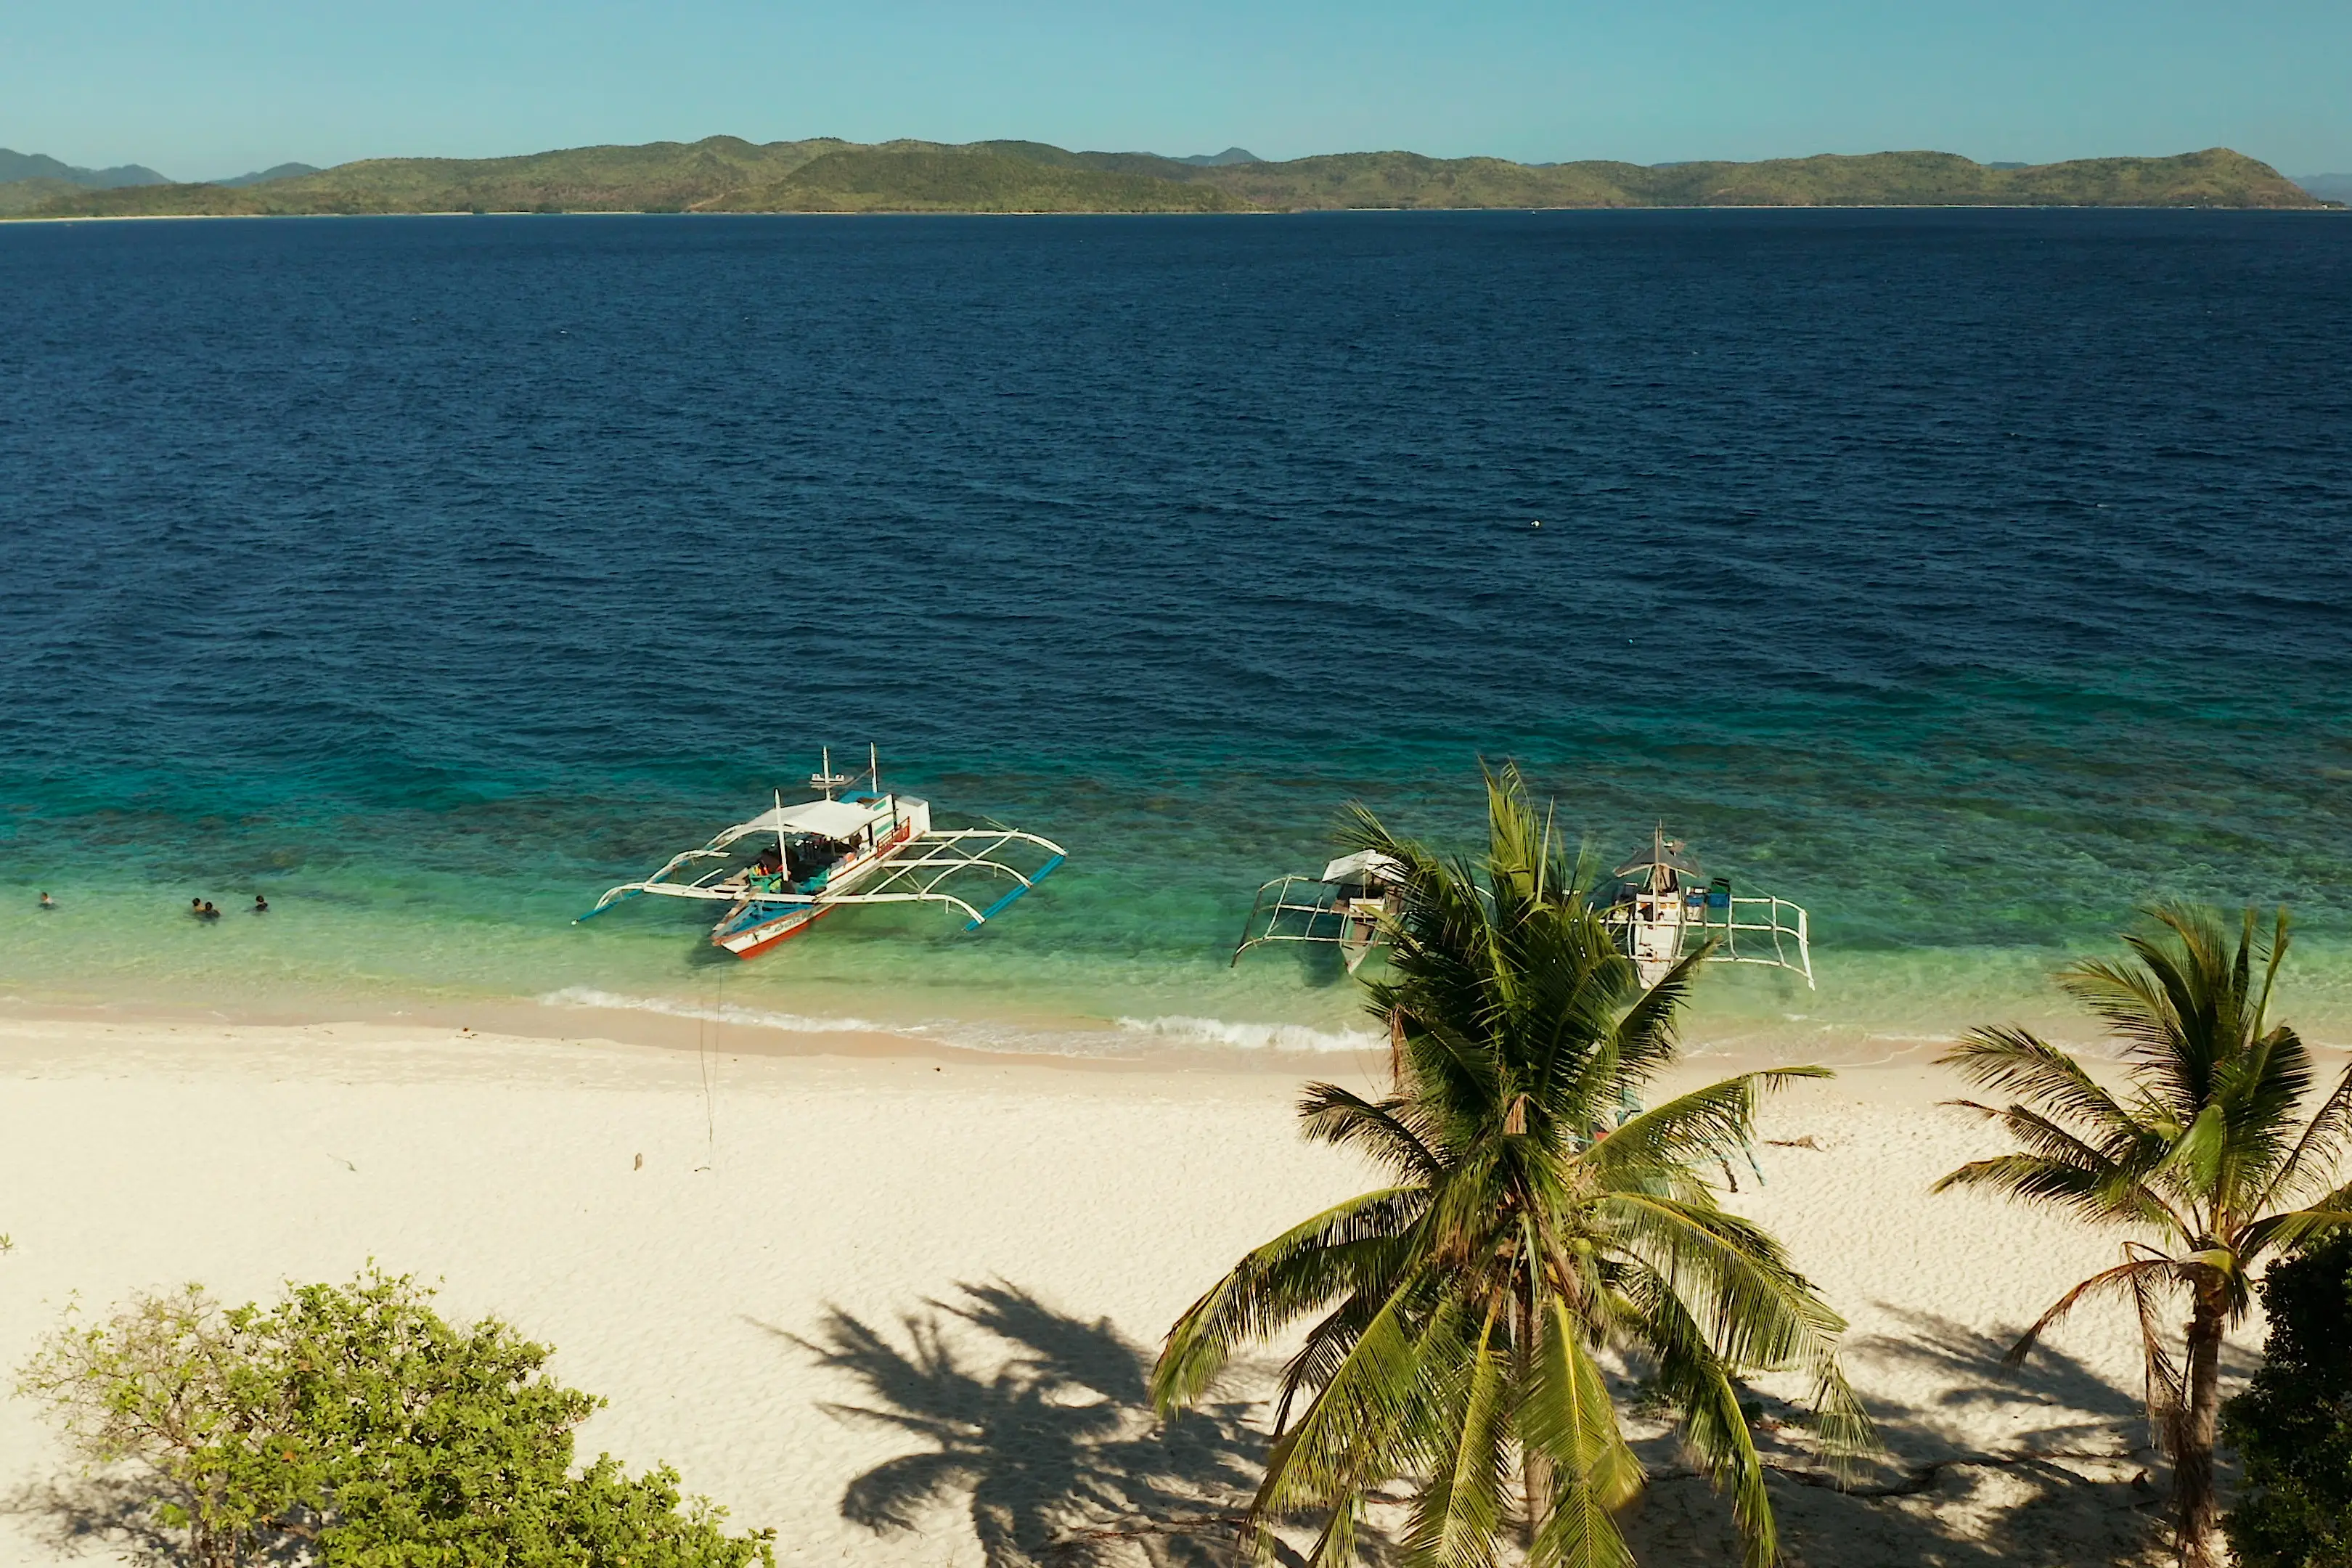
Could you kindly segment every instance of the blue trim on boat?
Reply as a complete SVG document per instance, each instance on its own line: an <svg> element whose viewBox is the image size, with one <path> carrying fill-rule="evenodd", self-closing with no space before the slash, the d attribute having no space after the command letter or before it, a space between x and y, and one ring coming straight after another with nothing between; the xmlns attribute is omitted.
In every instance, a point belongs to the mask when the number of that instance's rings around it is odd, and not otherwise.
<svg viewBox="0 0 2352 1568"><path fill-rule="evenodd" d="M1066 856L1056 855L1046 861L1030 880L1008 892L984 910L964 928L968 931L972 930L995 915L1034 888L1064 861Z"/></svg>
<svg viewBox="0 0 2352 1568"><path fill-rule="evenodd" d="M641 896L643 889L632 889L609 904L601 905L574 919L573 924L582 923L632 898Z"/></svg>
<svg viewBox="0 0 2352 1568"><path fill-rule="evenodd" d="M784 917L795 911L807 910L814 906L814 900L762 900L747 904L742 913L730 922L723 920L713 933L723 936L738 934Z"/></svg>

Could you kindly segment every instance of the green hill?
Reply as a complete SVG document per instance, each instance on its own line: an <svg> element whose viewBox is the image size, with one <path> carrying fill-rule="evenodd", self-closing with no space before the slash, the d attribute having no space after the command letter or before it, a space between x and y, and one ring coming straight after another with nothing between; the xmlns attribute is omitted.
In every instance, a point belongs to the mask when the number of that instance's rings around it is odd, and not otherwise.
<svg viewBox="0 0 2352 1568"><path fill-rule="evenodd" d="M1489 158L1438 160L1402 151L1318 156L1281 163L1261 163L1191 170L1191 177L1244 196L1253 205L1276 210L1370 208L1497 208L1605 207L1654 205L1633 195L1607 172L1635 170L1633 164L1581 163L1538 167Z"/></svg>
<svg viewBox="0 0 2352 1568"><path fill-rule="evenodd" d="M1157 213L1250 210L1248 203L1222 190L1132 173L1110 172L1080 163L1032 159L977 146L962 149L906 144L845 149L814 159L777 183L740 191L698 205L699 211L772 212Z"/></svg>
<svg viewBox="0 0 2352 1568"><path fill-rule="evenodd" d="M273 211L346 213L679 210L754 184L771 183L811 159L846 144L830 139L758 145L732 137L715 137L693 143L659 142L633 146L598 146L485 160L423 159L369 159L247 189Z"/></svg>
<svg viewBox="0 0 2352 1568"><path fill-rule="evenodd" d="M73 195L85 188L71 181L47 176L33 176L0 183L0 216L16 216L31 211L52 200Z"/></svg>
<svg viewBox="0 0 2352 1568"><path fill-rule="evenodd" d="M850 143L829 138L757 144L727 136L696 142L579 148L497 159L371 159L253 185L165 184L89 190L48 178L0 185L0 215L32 216L649 211L765 212L1229 212L1362 208L1549 208L1697 206L2066 205L2310 208L2323 204L2265 164L2223 148L2162 158L2109 158L2028 166L1986 166L1949 153L1918 152L1651 166L1601 161L1532 166L1493 158L1434 159L1402 152L1332 154L1276 163L1192 163L1150 153L1076 152L1029 142Z"/></svg>
<svg viewBox="0 0 2352 1568"><path fill-rule="evenodd" d="M1405 153L1356 153L1201 170L1195 176L1270 208L1465 207L2081 205L2310 207L2319 204L2267 165L2222 148L2167 158L2116 158L1997 170L1947 153L1898 153L1740 163L1706 162L1653 167L1601 161L1533 167L1493 159L1433 160Z"/></svg>
<svg viewBox="0 0 2352 1568"><path fill-rule="evenodd" d="M245 192L201 183L77 191L54 196L16 216L258 216L277 211Z"/></svg>

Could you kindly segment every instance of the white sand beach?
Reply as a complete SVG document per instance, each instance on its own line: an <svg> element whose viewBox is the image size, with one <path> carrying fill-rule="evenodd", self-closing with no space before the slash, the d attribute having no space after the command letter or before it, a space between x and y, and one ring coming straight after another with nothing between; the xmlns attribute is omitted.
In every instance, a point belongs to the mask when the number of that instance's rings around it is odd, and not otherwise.
<svg viewBox="0 0 2352 1568"><path fill-rule="evenodd" d="M611 1401L583 1438L639 1467L667 1460L743 1525L774 1527L780 1562L952 1564L1143 1560L1188 1531L1209 1542L1247 1483L1267 1412L1245 1398L1160 1434L1141 1406L1142 1371L1168 1322L1247 1246L1367 1180L1352 1158L1298 1141L1290 1108L1305 1072L1369 1087L1380 1063L1339 1057L1276 1070L1094 1070L1012 1058L757 1055L730 1038L713 1053L359 1025L274 1028L15 1017L0 1031L0 1361L13 1370L75 1295L92 1306L193 1279L236 1301L294 1279L348 1278L370 1260L441 1280L450 1314L498 1313L557 1349L557 1374ZM1938 1100L1957 1087L1930 1067L1895 1064L1799 1088L1774 1102L1737 1204L1774 1228L1852 1325L1848 1363L1895 1456L1860 1495L1788 1479L1774 1489L1794 1560L1810 1564L2113 1563L2129 1557L2162 1493L2136 1409L2137 1349L2121 1310L2088 1310L2018 1373L1997 1364L2013 1331L2113 1254L2113 1243L1969 1195L1927 1196L1933 1177L1996 1144ZM0 1560L26 1564L128 1561L30 1404L0 1399ZM1643 1448L1656 1479L1632 1522L1643 1562L1736 1563L1727 1509L1656 1439ZM2257 1323L2232 1348L2241 1372L2260 1344Z"/></svg>

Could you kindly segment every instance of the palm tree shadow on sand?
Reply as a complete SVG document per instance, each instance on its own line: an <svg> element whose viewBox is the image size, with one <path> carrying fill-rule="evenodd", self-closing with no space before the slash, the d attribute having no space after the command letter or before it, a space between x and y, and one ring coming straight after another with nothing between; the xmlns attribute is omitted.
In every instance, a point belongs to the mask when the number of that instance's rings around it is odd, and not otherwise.
<svg viewBox="0 0 2352 1568"><path fill-rule="evenodd" d="M878 1465L852 1480L840 1501L843 1517L883 1534L915 1531L929 1510L963 1500L990 1568L1146 1563L1162 1568L1233 1563L1239 1518L1262 1473L1266 1438L1247 1423L1248 1403L1211 1404L1160 1420L1150 1410L1146 1384L1152 1356L1103 1319L1090 1323L1055 1310L1026 1291L1001 1283L959 1286L958 1297L901 1318L897 1338L836 1308L811 1339L768 1328L826 1366L864 1384L866 1400L823 1406L838 1419L906 1434L928 1447Z"/></svg>

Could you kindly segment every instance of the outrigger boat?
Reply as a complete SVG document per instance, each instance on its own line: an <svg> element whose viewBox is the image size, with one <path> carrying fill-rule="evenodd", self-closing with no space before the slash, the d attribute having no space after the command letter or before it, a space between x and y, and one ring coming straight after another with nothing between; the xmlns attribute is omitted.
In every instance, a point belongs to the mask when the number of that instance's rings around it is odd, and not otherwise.
<svg viewBox="0 0 2352 1568"><path fill-rule="evenodd" d="M1265 883L1259 890L1229 967L1254 946L1284 942L1337 944L1340 949L1349 973L1356 973L1372 948L1387 940L1385 922L1392 921L1400 910L1398 878L1404 869L1395 859L1369 849L1329 861L1319 877L1287 875Z"/></svg>
<svg viewBox="0 0 2352 1568"><path fill-rule="evenodd" d="M607 889L582 921L642 893L726 903L709 936L714 945L747 960L803 931L834 910L845 906L925 902L948 904L968 915L967 931L983 924L1041 881L1066 858L1061 847L1039 836L1007 828L934 829L928 801L880 788L877 753L871 747L865 790L848 790L860 775L835 775L826 749L821 771L809 779L823 797L787 806L776 792L773 808L723 830L702 847L683 851L647 878ZM1013 886L982 910L941 886L969 873L1009 879ZM1005 857L1020 846L1044 852L1044 862L1025 873Z"/></svg>
<svg viewBox="0 0 2352 1568"><path fill-rule="evenodd" d="M1801 974L1811 990L1815 984L1810 956L1808 911L1797 904L1769 894L1737 895L1728 878L1709 879L1682 840L1664 838L1662 824L1654 832L1651 847L1614 869L1614 889L1602 916L1636 967L1642 984L1653 985L1686 953L1712 940L1708 961L1778 966Z"/></svg>
<svg viewBox="0 0 2352 1568"><path fill-rule="evenodd" d="M1659 827L1649 849L1617 868L1604 894L1601 918L1634 964L1642 985L1654 985L1684 955L1712 941L1708 961L1779 966L1801 974L1810 989L1816 984L1810 960L1809 917L1804 908L1769 894L1737 894L1727 878L1708 879L1682 840L1667 840ZM1287 875L1262 885L1231 963L1253 948L1274 942L1320 943L1339 946L1349 973L1355 973L1371 950L1387 942L1400 907L1398 862L1372 851L1362 851L1330 862L1320 876Z"/></svg>

